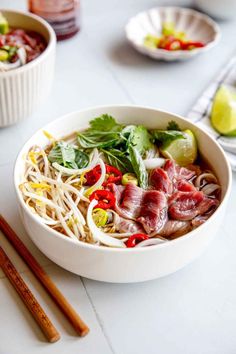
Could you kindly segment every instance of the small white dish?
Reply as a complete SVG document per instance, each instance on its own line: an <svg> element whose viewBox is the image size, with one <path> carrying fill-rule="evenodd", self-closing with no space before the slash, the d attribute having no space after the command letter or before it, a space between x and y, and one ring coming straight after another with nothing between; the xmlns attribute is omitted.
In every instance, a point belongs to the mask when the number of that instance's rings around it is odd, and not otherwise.
<svg viewBox="0 0 236 354"><path fill-rule="evenodd" d="M21 217L29 236L40 250L55 263L68 270L82 276L100 281L125 283L143 281L161 277L174 272L188 264L201 254L206 248L217 232L223 219L231 188L231 168L223 151L217 142L199 127L189 121L174 114L146 107L117 105L113 106L94 107L87 110L72 113L54 121L38 131L27 141L18 156L15 166L14 181ZM72 132L86 128L90 119L105 113L113 116L120 122L126 124L143 124L149 128L164 128L170 120L174 120L183 129L192 129L197 137L199 151L212 165L222 187L221 202L214 214L202 225L187 234L172 241L151 247L124 249L99 246L75 240L65 236L43 224L28 207L23 199L19 186L24 180L25 163L24 156L32 145L45 146L48 142L42 130L48 131L57 138L68 135Z"/></svg>
<svg viewBox="0 0 236 354"><path fill-rule="evenodd" d="M158 60L172 61L179 60L185 60L191 58L196 55L207 51L214 46L219 41L220 35L220 27L208 16L191 9L178 7L156 7L144 12L139 13L129 20L125 28L127 39L137 51ZM173 22L177 31L185 32L188 38L193 41L200 41L204 43L204 47L191 50L183 50L169 51L164 49L154 48L149 48L144 45L144 37L149 34L159 36L161 32L162 26L166 22Z"/></svg>

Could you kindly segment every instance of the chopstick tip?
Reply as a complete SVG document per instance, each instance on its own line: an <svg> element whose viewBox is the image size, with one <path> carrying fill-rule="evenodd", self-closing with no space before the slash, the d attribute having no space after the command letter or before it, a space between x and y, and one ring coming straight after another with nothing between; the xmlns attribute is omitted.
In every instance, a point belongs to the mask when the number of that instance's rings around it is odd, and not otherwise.
<svg viewBox="0 0 236 354"><path fill-rule="evenodd" d="M58 339L59 341L61 337L59 333L56 333L56 334L49 339L48 339L50 343L54 343L58 341Z"/></svg>

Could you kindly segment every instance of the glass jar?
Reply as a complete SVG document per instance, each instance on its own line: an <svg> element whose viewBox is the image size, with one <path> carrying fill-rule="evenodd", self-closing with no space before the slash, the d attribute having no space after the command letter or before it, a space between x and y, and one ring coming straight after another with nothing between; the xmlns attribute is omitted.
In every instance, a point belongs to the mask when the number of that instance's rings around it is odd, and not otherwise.
<svg viewBox="0 0 236 354"><path fill-rule="evenodd" d="M34 13L43 18L52 26L55 31L58 40L63 40L71 37L75 35L79 31L80 27L79 18L80 20L80 5L79 0L28 0L28 7L30 12Z"/></svg>

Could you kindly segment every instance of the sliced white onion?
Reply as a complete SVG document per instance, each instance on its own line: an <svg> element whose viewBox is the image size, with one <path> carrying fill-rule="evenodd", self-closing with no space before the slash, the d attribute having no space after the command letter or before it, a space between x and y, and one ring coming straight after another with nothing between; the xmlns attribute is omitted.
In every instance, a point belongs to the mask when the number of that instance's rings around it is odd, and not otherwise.
<svg viewBox="0 0 236 354"><path fill-rule="evenodd" d="M153 239L148 239L141 242L136 245L135 247L139 248L140 247L144 247L148 246L155 245L167 242L169 241L157 238L151 238Z"/></svg>
<svg viewBox="0 0 236 354"><path fill-rule="evenodd" d="M131 236L135 233L126 232L128 233L106 233L106 235L116 238L122 238L120 239L125 238L126 238Z"/></svg>
<svg viewBox="0 0 236 354"><path fill-rule="evenodd" d="M157 147L157 146L154 145L153 148L150 149L146 151L145 155L145 159L150 159L159 157L160 153L159 155L159 151Z"/></svg>
<svg viewBox="0 0 236 354"><path fill-rule="evenodd" d="M87 172L92 169L96 166L99 158L99 154L97 149L95 148L93 151L93 153L90 164L85 168L79 169L73 169L67 168L58 164L57 162L52 163L52 166L59 171L66 175L76 175L81 174Z"/></svg>
<svg viewBox="0 0 236 354"><path fill-rule="evenodd" d="M212 184L208 184L204 186L201 190L205 195L210 195L217 190L220 189L220 186L217 184L210 183Z"/></svg>
<svg viewBox="0 0 236 354"><path fill-rule="evenodd" d="M101 231L96 225L93 220L92 214L93 208L97 205L98 201L93 199L89 205L87 212L87 224L93 236L96 241L100 241L103 244L107 246L113 247L124 248L126 247L123 241L120 240L107 235L107 234Z"/></svg>
<svg viewBox="0 0 236 354"><path fill-rule="evenodd" d="M22 47L20 47L17 51L18 59L17 61L13 63L5 62L0 62L0 72L8 71L14 69L15 69L21 66L26 64L26 59L27 57L25 49Z"/></svg>
<svg viewBox="0 0 236 354"><path fill-rule="evenodd" d="M204 179L209 182L212 182L217 183L217 178L211 173L203 173L201 174L197 177L195 181L195 185L197 188L201 187L201 184Z"/></svg>
<svg viewBox="0 0 236 354"><path fill-rule="evenodd" d="M100 187L101 187L105 180L106 174L106 168L104 163L102 159L98 159L98 164L100 165L101 169L101 174L97 182L86 190L85 193L85 195L88 195L88 193L90 194L94 191Z"/></svg>
<svg viewBox="0 0 236 354"><path fill-rule="evenodd" d="M27 59L26 51L24 47L20 47L17 51L17 53L21 63L21 65L25 65L26 63L26 57Z"/></svg>
<svg viewBox="0 0 236 354"><path fill-rule="evenodd" d="M165 162L165 159L163 158L159 158L159 157L157 158L153 158L147 159L143 161L146 168L147 169L155 169L155 168L163 166Z"/></svg>

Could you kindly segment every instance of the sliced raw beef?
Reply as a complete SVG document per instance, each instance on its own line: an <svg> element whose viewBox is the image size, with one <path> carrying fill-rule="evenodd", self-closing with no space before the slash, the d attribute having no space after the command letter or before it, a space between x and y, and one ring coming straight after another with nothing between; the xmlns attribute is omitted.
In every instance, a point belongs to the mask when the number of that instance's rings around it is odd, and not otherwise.
<svg viewBox="0 0 236 354"><path fill-rule="evenodd" d="M211 211L216 209L217 206L218 208L219 202L217 199L213 199L205 196L203 201L202 201L198 207L199 213L198 211L198 215L202 215L206 213L208 214L208 218L211 214Z"/></svg>
<svg viewBox="0 0 236 354"><path fill-rule="evenodd" d="M203 224L209 217L209 216L200 215L196 217L191 221L191 224L194 228L199 226Z"/></svg>
<svg viewBox="0 0 236 354"><path fill-rule="evenodd" d="M176 190L186 192L196 191L196 190L195 186L191 183L187 181L184 179L179 179L181 180L177 180L177 183L176 181L175 186Z"/></svg>
<svg viewBox="0 0 236 354"><path fill-rule="evenodd" d="M156 190L161 191L168 194L171 194L173 189L172 183L166 171L165 171L161 168L158 167L151 172L150 178L150 182L151 184Z"/></svg>
<svg viewBox="0 0 236 354"><path fill-rule="evenodd" d="M176 166L176 171L177 179L184 179L189 181L190 180L196 175L196 172L187 168L178 166Z"/></svg>
<svg viewBox="0 0 236 354"><path fill-rule="evenodd" d="M199 215L192 220L191 223L193 227L197 227L204 223L214 212L218 206L219 204L219 200L216 199L206 198L207 200L211 200L211 205L209 209L203 215Z"/></svg>
<svg viewBox="0 0 236 354"><path fill-rule="evenodd" d="M110 184L109 187L114 194L115 194L116 200L115 211L121 216L127 219L135 219L139 216L142 202L143 195L145 192L144 190L138 187L131 183L129 183L125 187L119 188L121 187L114 184Z"/></svg>
<svg viewBox="0 0 236 354"><path fill-rule="evenodd" d="M174 177L177 180L182 179L189 180L196 175L196 171L185 167L181 167L176 164L173 160L167 160L164 166L163 167L164 169L167 173L170 179L173 180Z"/></svg>
<svg viewBox="0 0 236 354"><path fill-rule="evenodd" d="M169 159L167 160L166 161L163 167L163 168L166 172L171 180L175 177L176 173L176 165L174 161Z"/></svg>
<svg viewBox="0 0 236 354"><path fill-rule="evenodd" d="M177 220L191 220L197 216L197 215L201 215L205 213L210 209L215 206L218 201L214 199L206 198L203 193L198 191L194 191L192 192L177 192L172 195L169 199L169 207L168 211L171 218Z"/></svg>
<svg viewBox="0 0 236 354"><path fill-rule="evenodd" d="M116 202L115 209L118 214L122 217L126 219L131 219L139 222L144 229L147 233L158 232L163 226L166 221L167 215L167 200L163 192L161 192L154 190L150 190L146 191L138 187L131 183L128 183L124 189L122 189L118 186L112 183L109 187L111 191L113 191L116 197Z"/></svg>
<svg viewBox="0 0 236 354"><path fill-rule="evenodd" d="M139 218L137 219L142 225L145 230L148 234L155 232L159 232L164 225L167 219L167 200L164 193L160 192L156 190L145 191L143 198Z"/></svg>
<svg viewBox="0 0 236 354"><path fill-rule="evenodd" d="M159 234L164 237L167 238L172 239L170 238L175 238L184 234L191 230L191 225L190 221L169 220L168 220L162 229Z"/></svg>
<svg viewBox="0 0 236 354"><path fill-rule="evenodd" d="M117 224L118 229L116 230L122 233L127 233L129 232L134 234L137 233L143 233L145 232L142 226L137 222L133 220L130 220L120 217L117 223Z"/></svg>

